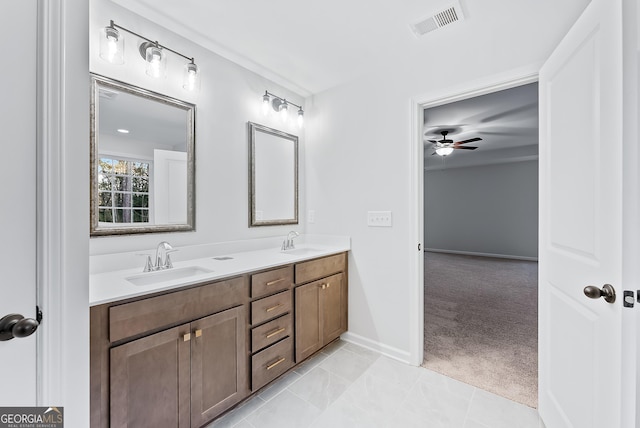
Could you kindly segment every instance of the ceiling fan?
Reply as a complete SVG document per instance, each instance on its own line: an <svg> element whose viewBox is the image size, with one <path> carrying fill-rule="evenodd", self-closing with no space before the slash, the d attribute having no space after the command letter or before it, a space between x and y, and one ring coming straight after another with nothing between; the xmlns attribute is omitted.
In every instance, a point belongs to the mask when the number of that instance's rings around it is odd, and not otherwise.
<svg viewBox="0 0 640 428"><path fill-rule="evenodd" d="M430 142L434 143L435 152L431 154L433 155L437 154L441 156L446 156L451 154L454 149L474 150L478 147L470 146L463 146L461 145L471 142L480 141L483 139L478 137L469 139L463 141L455 142L450 139L445 138L450 131L441 131L443 138L440 140L427 140Z"/></svg>

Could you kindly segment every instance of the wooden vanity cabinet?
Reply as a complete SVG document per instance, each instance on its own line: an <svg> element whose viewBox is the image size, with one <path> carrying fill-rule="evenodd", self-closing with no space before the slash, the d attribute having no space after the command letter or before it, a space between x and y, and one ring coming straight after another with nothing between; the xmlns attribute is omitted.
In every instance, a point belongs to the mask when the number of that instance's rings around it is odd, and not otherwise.
<svg viewBox="0 0 640 428"><path fill-rule="evenodd" d="M245 331L245 309L240 306L203 318L199 320L111 348L111 377L110 418L112 427L199 427L241 400L246 396Z"/></svg>
<svg viewBox="0 0 640 428"><path fill-rule="evenodd" d="M245 276L123 303L107 304L91 307L91 428L142 427L201 427L249 395L247 352L247 308L248 286ZM183 321L177 326L170 325Z"/></svg>
<svg viewBox="0 0 640 428"><path fill-rule="evenodd" d="M295 291L295 338L296 362L299 363L347 331L348 321L347 317L348 299L346 272L346 253L309 261L296 265L296 283L312 280L312 282L296 286Z"/></svg>
<svg viewBox="0 0 640 428"><path fill-rule="evenodd" d="M347 330L347 253L342 253L232 278L91 307L90 314L91 428L202 427L224 412L277 378Z"/></svg>

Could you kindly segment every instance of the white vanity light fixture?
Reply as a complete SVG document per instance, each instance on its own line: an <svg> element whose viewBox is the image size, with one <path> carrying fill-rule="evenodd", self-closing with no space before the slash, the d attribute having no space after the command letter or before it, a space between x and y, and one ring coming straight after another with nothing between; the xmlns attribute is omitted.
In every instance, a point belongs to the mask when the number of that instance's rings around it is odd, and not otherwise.
<svg viewBox="0 0 640 428"><path fill-rule="evenodd" d="M109 62L115 64L124 64L124 57L123 53L124 49L124 38L120 37L120 32L116 29L112 20L109 26L101 29L100 48L100 57Z"/></svg>
<svg viewBox="0 0 640 428"><path fill-rule="evenodd" d="M146 62L146 74L156 78L162 78L166 77L166 73L167 51L184 58L188 61L184 66L183 83L183 88L190 91L194 91L199 89L199 69L195 62L193 57L189 57L182 54L159 43L121 26L114 23L111 19L110 24L102 30L102 37L100 43L100 57L109 62L115 64L124 64L124 39L121 35L119 30L126 32L144 40L139 47L139 53Z"/></svg>
<svg viewBox="0 0 640 428"><path fill-rule="evenodd" d="M191 62L186 63L184 67L183 80L183 88L187 90L192 91L199 89L199 83L200 83L198 66L194 63L192 57Z"/></svg>
<svg viewBox="0 0 640 428"><path fill-rule="evenodd" d="M262 111L265 116L269 114L270 107L277 112L284 124L288 122L289 114L289 105L294 106L298 108L297 113L297 118L298 126L302 129L304 122L304 112L303 107L265 90L265 93L262 97Z"/></svg>

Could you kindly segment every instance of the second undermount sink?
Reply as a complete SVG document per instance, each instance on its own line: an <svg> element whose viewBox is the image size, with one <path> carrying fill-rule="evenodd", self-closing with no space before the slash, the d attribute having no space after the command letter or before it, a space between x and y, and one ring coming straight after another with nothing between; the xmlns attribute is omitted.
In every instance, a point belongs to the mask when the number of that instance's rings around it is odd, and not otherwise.
<svg viewBox="0 0 640 428"><path fill-rule="evenodd" d="M308 247L302 247L304 248L300 248L282 251L283 254L288 254L296 256L301 256L312 255L318 253L323 250L321 250L316 248Z"/></svg>
<svg viewBox="0 0 640 428"><path fill-rule="evenodd" d="M147 272L125 278L126 280L135 285L141 286L146 285L151 285L157 283L181 279L185 279L190 277L213 272L212 270L207 269L197 266L188 266L190 267L175 268L151 272Z"/></svg>

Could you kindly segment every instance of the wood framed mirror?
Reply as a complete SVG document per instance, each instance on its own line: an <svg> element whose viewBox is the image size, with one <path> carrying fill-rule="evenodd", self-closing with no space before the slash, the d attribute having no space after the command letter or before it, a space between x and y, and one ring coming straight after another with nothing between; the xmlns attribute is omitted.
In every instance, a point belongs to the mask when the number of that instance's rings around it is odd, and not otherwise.
<svg viewBox="0 0 640 428"><path fill-rule="evenodd" d="M195 105L160 94L100 76L91 75L90 132L91 155L90 160L91 196L90 200L91 236L181 231L189 231L195 229Z"/></svg>
<svg viewBox="0 0 640 428"><path fill-rule="evenodd" d="M250 152L249 165L249 227L276 225L298 224L298 137L287 133L248 121L248 128Z"/></svg>

